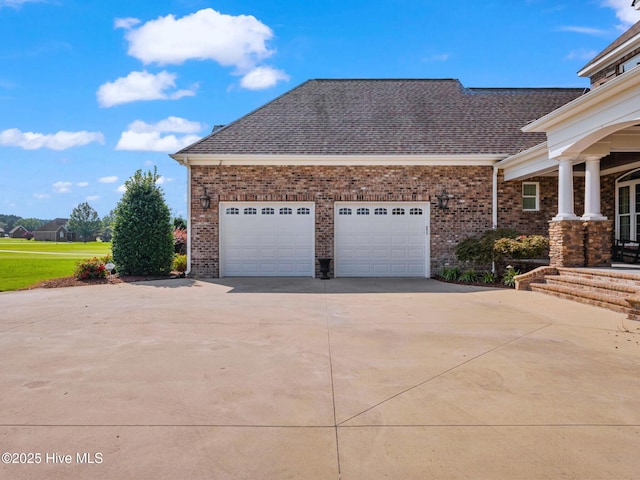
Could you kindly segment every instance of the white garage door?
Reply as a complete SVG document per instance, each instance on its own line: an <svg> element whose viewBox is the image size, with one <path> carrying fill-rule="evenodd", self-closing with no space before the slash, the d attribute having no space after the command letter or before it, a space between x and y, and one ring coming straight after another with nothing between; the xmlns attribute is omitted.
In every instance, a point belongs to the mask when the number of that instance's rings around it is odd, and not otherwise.
<svg viewBox="0 0 640 480"><path fill-rule="evenodd" d="M335 202L335 277L430 277L429 252L429 203L419 203L409 202L392 203L384 202L376 203L364 202Z"/></svg>
<svg viewBox="0 0 640 480"><path fill-rule="evenodd" d="M314 238L315 232L315 217L314 204L309 202L221 202L219 211L220 217L220 276L315 276Z"/></svg>

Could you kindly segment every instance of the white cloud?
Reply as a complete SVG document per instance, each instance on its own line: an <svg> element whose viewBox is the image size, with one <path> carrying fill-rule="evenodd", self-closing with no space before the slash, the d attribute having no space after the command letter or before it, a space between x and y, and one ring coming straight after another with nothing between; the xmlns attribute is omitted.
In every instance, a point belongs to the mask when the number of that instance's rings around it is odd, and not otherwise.
<svg viewBox="0 0 640 480"><path fill-rule="evenodd" d="M251 71L242 78L240 83L243 88L254 90L264 89L273 87L280 81L288 81L290 77L282 71L266 66L260 66L262 67L257 67Z"/></svg>
<svg viewBox="0 0 640 480"><path fill-rule="evenodd" d="M614 9L616 13L616 17L622 22L621 28L626 29L640 20L640 12L631 7L631 0L604 0L601 5L607 7Z"/></svg>
<svg viewBox="0 0 640 480"><path fill-rule="evenodd" d="M47 199L51 198L51 195L49 194L43 194L37 193L33 195L34 198L39 199Z"/></svg>
<svg viewBox="0 0 640 480"><path fill-rule="evenodd" d="M426 62L443 62L448 60L450 56L450 55L446 53L443 53L439 54L434 54L424 58L423 61Z"/></svg>
<svg viewBox="0 0 640 480"><path fill-rule="evenodd" d="M125 193L126 191L126 185L122 184L124 185L120 185L116 190L116 192L121 193Z"/></svg>
<svg viewBox="0 0 640 480"><path fill-rule="evenodd" d="M60 131L54 134L48 134L29 132L23 132L15 128L0 132L0 145L20 147L26 150L33 150L43 148L48 148L54 150L63 150L92 143L97 143L104 144L105 139L103 134L99 132L94 132L82 131L74 132Z"/></svg>
<svg viewBox="0 0 640 480"><path fill-rule="evenodd" d="M150 73L146 71L132 71L127 77L121 77L113 82L107 82L99 87L96 94L98 102L101 107L111 107L120 104L138 101L161 100L175 100L187 96L194 96L197 85L192 86L192 88L172 91L176 86L175 80L176 74L163 71L157 74Z"/></svg>
<svg viewBox="0 0 640 480"><path fill-rule="evenodd" d="M200 135L194 135L204 127L198 122L189 121L183 118L177 117L169 117L154 124L149 124L139 120L134 121L129 125L127 130L122 133L115 150L146 151L166 152L168 153L177 151L191 144L200 139ZM174 135L174 133L185 134L187 135ZM164 133L173 133L168 135L161 135Z"/></svg>
<svg viewBox="0 0 640 480"><path fill-rule="evenodd" d="M118 181L118 177L116 176L107 176L99 178L98 177L98 182L101 183L107 184L112 183L114 183Z"/></svg>
<svg viewBox="0 0 640 480"><path fill-rule="evenodd" d="M99 199L101 197L98 195L91 195L86 197L86 201L94 201Z"/></svg>
<svg viewBox="0 0 640 480"><path fill-rule="evenodd" d="M79 182L75 184L77 185L75 186L81 187L85 187L89 186L89 182Z"/></svg>
<svg viewBox="0 0 640 480"><path fill-rule="evenodd" d="M58 193L69 193L71 189L72 183L73 182L61 181L57 181L59 182L55 182L52 186L55 192Z"/></svg>
<svg viewBox="0 0 640 480"><path fill-rule="evenodd" d="M128 30L140 23L140 20L135 18L129 17L125 18L116 18L114 22L114 28L122 28Z"/></svg>
<svg viewBox="0 0 640 480"><path fill-rule="evenodd" d="M596 56L598 52L594 50L578 49L570 52L565 58L565 60L585 60L585 61L593 59Z"/></svg>
<svg viewBox="0 0 640 480"><path fill-rule="evenodd" d="M173 182L175 179L168 177L161 176L156 180L156 184L159 185L164 185L162 184Z"/></svg>
<svg viewBox="0 0 640 480"><path fill-rule="evenodd" d="M23 5L27 3L41 3L45 1L46 0L0 0L0 8L4 7L19 8Z"/></svg>
<svg viewBox="0 0 640 480"><path fill-rule="evenodd" d="M600 36L607 35L608 31L607 33L605 30L588 27L574 26L562 26L557 30L562 31L571 32L585 34L595 36Z"/></svg>
<svg viewBox="0 0 640 480"><path fill-rule="evenodd" d="M147 64L151 63L166 64L181 64L187 60L213 60L224 66L234 66L240 69L249 69L258 62L270 56L274 51L267 49L266 42L274 36L272 30L253 16L245 15L234 16L223 14L211 8L207 8L178 19L173 14L146 22L137 28L129 27L125 36L129 43L128 54Z"/></svg>
<svg viewBox="0 0 640 480"><path fill-rule="evenodd" d="M115 26L126 30L125 37L129 44L128 54L146 64L179 65L189 60L214 61L222 66L235 68L235 74L244 76L241 81L243 88L256 89L267 88L289 78L284 72L270 67L260 66L263 61L273 55L275 51L266 46L273 37L273 30L251 15L231 15L223 14L210 7L180 18L170 15L140 24L140 20L132 18L116 19Z"/></svg>

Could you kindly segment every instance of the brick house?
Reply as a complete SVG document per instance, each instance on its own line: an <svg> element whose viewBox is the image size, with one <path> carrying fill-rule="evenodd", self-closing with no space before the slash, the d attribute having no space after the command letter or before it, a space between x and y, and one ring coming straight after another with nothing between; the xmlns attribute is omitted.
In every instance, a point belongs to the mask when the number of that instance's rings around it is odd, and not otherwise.
<svg viewBox="0 0 640 480"><path fill-rule="evenodd" d="M34 240L46 241L67 242L76 240L76 234L69 231L67 227L68 219L57 218L43 225L38 229L33 232Z"/></svg>
<svg viewBox="0 0 640 480"><path fill-rule="evenodd" d="M640 69L627 71L640 50L640 26L636 25L579 72L592 78L594 90L550 88L466 88L456 79L418 80L310 80L171 156L188 169L189 273L199 276L318 276L317 258L332 258L333 276L430 276L446 265L455 263L454 248L460 240L496 227L514 227L524 233L551 234L553 264L610 265L613 218L617 236L636 238L635 210L627 211L636 177L626 175L640 166L640 127ZM613 65L620 76L603 83L602 73Z"/></svg>

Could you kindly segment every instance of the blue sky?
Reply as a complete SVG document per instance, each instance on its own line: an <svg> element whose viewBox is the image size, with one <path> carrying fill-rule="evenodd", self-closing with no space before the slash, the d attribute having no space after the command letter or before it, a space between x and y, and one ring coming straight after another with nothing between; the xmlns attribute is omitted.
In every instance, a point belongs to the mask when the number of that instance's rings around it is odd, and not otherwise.
<svg viewBox="0 0 640 480"><path fill-rule="evenodd" d="M310 78L458 78L467 87L588 87L588 80L577 77L578 70L640 17L627 0L515 0L479 1L359 0L311 2L284 0L236 1L164 0L147 1L95 0L0 0L0 213L39 218L67 217L77 204L87 201L102 217L117 205L125 181L138 169L158 169L168 205L176 215L186 216L186 169L167 156L210 132L213 125L229 123Z"/></svg>

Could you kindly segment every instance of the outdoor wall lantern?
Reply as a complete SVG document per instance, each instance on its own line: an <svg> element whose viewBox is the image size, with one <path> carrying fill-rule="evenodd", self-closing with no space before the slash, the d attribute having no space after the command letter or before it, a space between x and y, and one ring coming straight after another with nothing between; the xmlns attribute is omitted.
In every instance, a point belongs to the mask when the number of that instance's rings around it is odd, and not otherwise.
<svg viewBox="0 0 640 480"><path fill-rule="evenodd" d="M206 187L203 187L204 191L203 195L201 197L200 195L200 200L203 210L207 210L210 206L210 198L208 194L207 193Z"/></svg>
<svg viewBox="0 0 640 480"><path fill-rule="evenodd" d="M449 199L449 194L446 189L446 186L439 195L435 195L438 201L438 207L442 210L446 210L448 205Z"/></svg>

